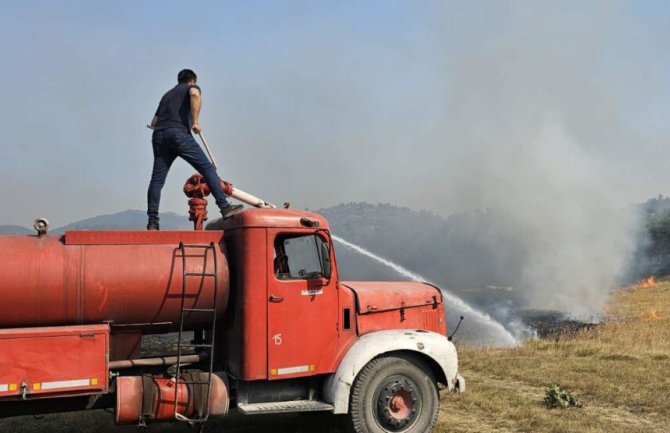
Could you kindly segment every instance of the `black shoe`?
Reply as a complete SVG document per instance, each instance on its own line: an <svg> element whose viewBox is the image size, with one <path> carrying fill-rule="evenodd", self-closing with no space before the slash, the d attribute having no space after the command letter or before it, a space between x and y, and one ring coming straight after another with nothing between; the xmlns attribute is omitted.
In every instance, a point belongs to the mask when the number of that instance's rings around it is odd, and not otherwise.
<svg viewBox="0 0 670 433"><path fill-rule="evenodd" d="M147 225L147 230L160 230L158 220L152 220L150 219Z"/></svg>
<svg viewBox="0 0 670 433"><path fill-rule="evenodd" d="M243 210L243 206L241 205L229 205L221 209L222 219L226 219L241 212Z"/></svg>

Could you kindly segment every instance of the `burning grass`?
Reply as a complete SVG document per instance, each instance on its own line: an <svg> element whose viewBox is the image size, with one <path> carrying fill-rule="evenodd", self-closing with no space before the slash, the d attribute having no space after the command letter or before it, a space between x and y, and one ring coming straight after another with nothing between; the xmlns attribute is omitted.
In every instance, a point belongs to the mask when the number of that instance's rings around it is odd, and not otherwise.
<svg viewBox="0 0 670 433"><path fill-rule="evenodd" d="M670 310L670 281L652 282L645 279L645 283L616 293L608 310L609 317L605 323L592 329L562 334L547 340L532 340L515 349L483 349L459 347L461 371L468 382L467 393L455 396L445 396L437 432L612 432L670 432ZM555 383L570 391L584 407L556 411L548 410L543 403L546 388Z"/></svg>

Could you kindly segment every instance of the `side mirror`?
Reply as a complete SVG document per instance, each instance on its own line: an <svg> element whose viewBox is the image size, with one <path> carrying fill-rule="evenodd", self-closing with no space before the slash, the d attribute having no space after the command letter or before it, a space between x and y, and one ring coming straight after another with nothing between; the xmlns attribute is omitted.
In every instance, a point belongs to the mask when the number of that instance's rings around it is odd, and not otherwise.
<svg viewBox="0 0 670 433"><path fill-rule="evenodd" d="M332 268L330 254L330 250L329 246L325 241L321 245L321 255L323 274L324 278L329 279L331 278Z"/></svg>

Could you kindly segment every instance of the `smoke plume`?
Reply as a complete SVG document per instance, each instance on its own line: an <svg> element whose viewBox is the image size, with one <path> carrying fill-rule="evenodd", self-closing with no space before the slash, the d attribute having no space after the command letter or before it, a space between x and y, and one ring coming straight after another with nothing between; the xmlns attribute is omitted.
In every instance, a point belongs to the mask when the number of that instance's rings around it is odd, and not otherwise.
<svg viewBox="0 0 670 433"><path fill-rule="evenodd" d="M479 304L511 329L519 308L551 309L582 316L599 312L621 276L626 259L636 244L637 222L631 203L655 194L664 186L661 174L669 151L660 145L668 139L668 128L653 128L653 106L659 103L655 91L666 86L655 69L650 47L657 32L637 21L629 5L612 2L581 4L579 8L553 2L496 2L487 5L487 19L482 19L480 7L450 1L434 17L433 35L439 48L422 60L434 62L444 81L435 88L432 97L442 101L439 110L427 103L423 113L433 125L407 139L406 134L385 143L377 155L381 164L356 177L365 179L358 191L373 184L381 201L428 209L448 217L444 228L422 244L421 259L412 258L407 249L419 253L408 238L392 249L382 249L383 241L366 240L364 246L406 264L416 261L413 268ZM498 292L467 293L486 286L511 289L496 306L486 300ZM403 229L415 233L422 227L409 224ZM404 237L401 231L389 230L388 236ZM369 149L364 140L360 145L363 154Z"/></svg>
<svg viewBox="0 0 670 433"><path fill-rule="evenodd" d="M604 8L602 16L592 20L585 18L598 10L586 8L584 17L574 17L568 10L545 3L522 3L501 10L495 29L488 31L489 39L480 39L447 63L451 74L443 123L436 128L430 148L437 149L444 162L443 192L436 197L460 209L487 209L496 216L485 232L476 234L480 242L493 248L499 263L516 261L518 273L505 281L490 280L489 284L513 284L522 294L522 300L528 307L551 309L581 314L600 310L621 271L626 256L634 245L635 217L625 203L635 192L624 170L639 167L647 159L639 155L649 145L626 126L619 105L626 98L612 86L613 76L603 70L613 40L618 40L623 9L613 5ZM459 35L474 35L455 20L449 22L463 32Z"/></svg>

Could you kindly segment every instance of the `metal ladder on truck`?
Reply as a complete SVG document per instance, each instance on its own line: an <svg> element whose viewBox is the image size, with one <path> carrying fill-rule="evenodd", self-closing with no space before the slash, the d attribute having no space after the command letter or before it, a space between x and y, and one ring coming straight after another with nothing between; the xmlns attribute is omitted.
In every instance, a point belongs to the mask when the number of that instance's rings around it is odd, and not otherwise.
<svg viewBox="0 0 670 433"><path fill-rule="evenodd" d="M181 308L177 349L177 363L176 367L174 403L175 411L174 415L176 420L193 424L200 424L201 428L208 419L210 412L210 404L213 372L214 368L214 356L218 295L218 260L215 242L206 245L198 244L185 244L181 241L178 248L181 252L182 258L182 281ZM183 353L185 348L192 349L201 349L206 352L209 358L209 368L207 380L197 379L181 379L181 360ZM213 296L211 308L201 308L185 307L185 298L190 294L187 294L187 281L191 278L200 278L200 285L204 284L206 278L213 278ZM183 336L185 319L193 314L211 315L210 339L209 343L197 341L185 344L182 340ZM190 418L178 412L178 392L180 383L190 386L189 395L195 395L195 387L206 387L206 398L201 403L201 412L198 417ZM201 272L187 272L187 259L189 250L201 250L203 255L191 256L192 257L202 258ZM206 269L210 250L214 265L214 273L207 273Z"/></svg>

